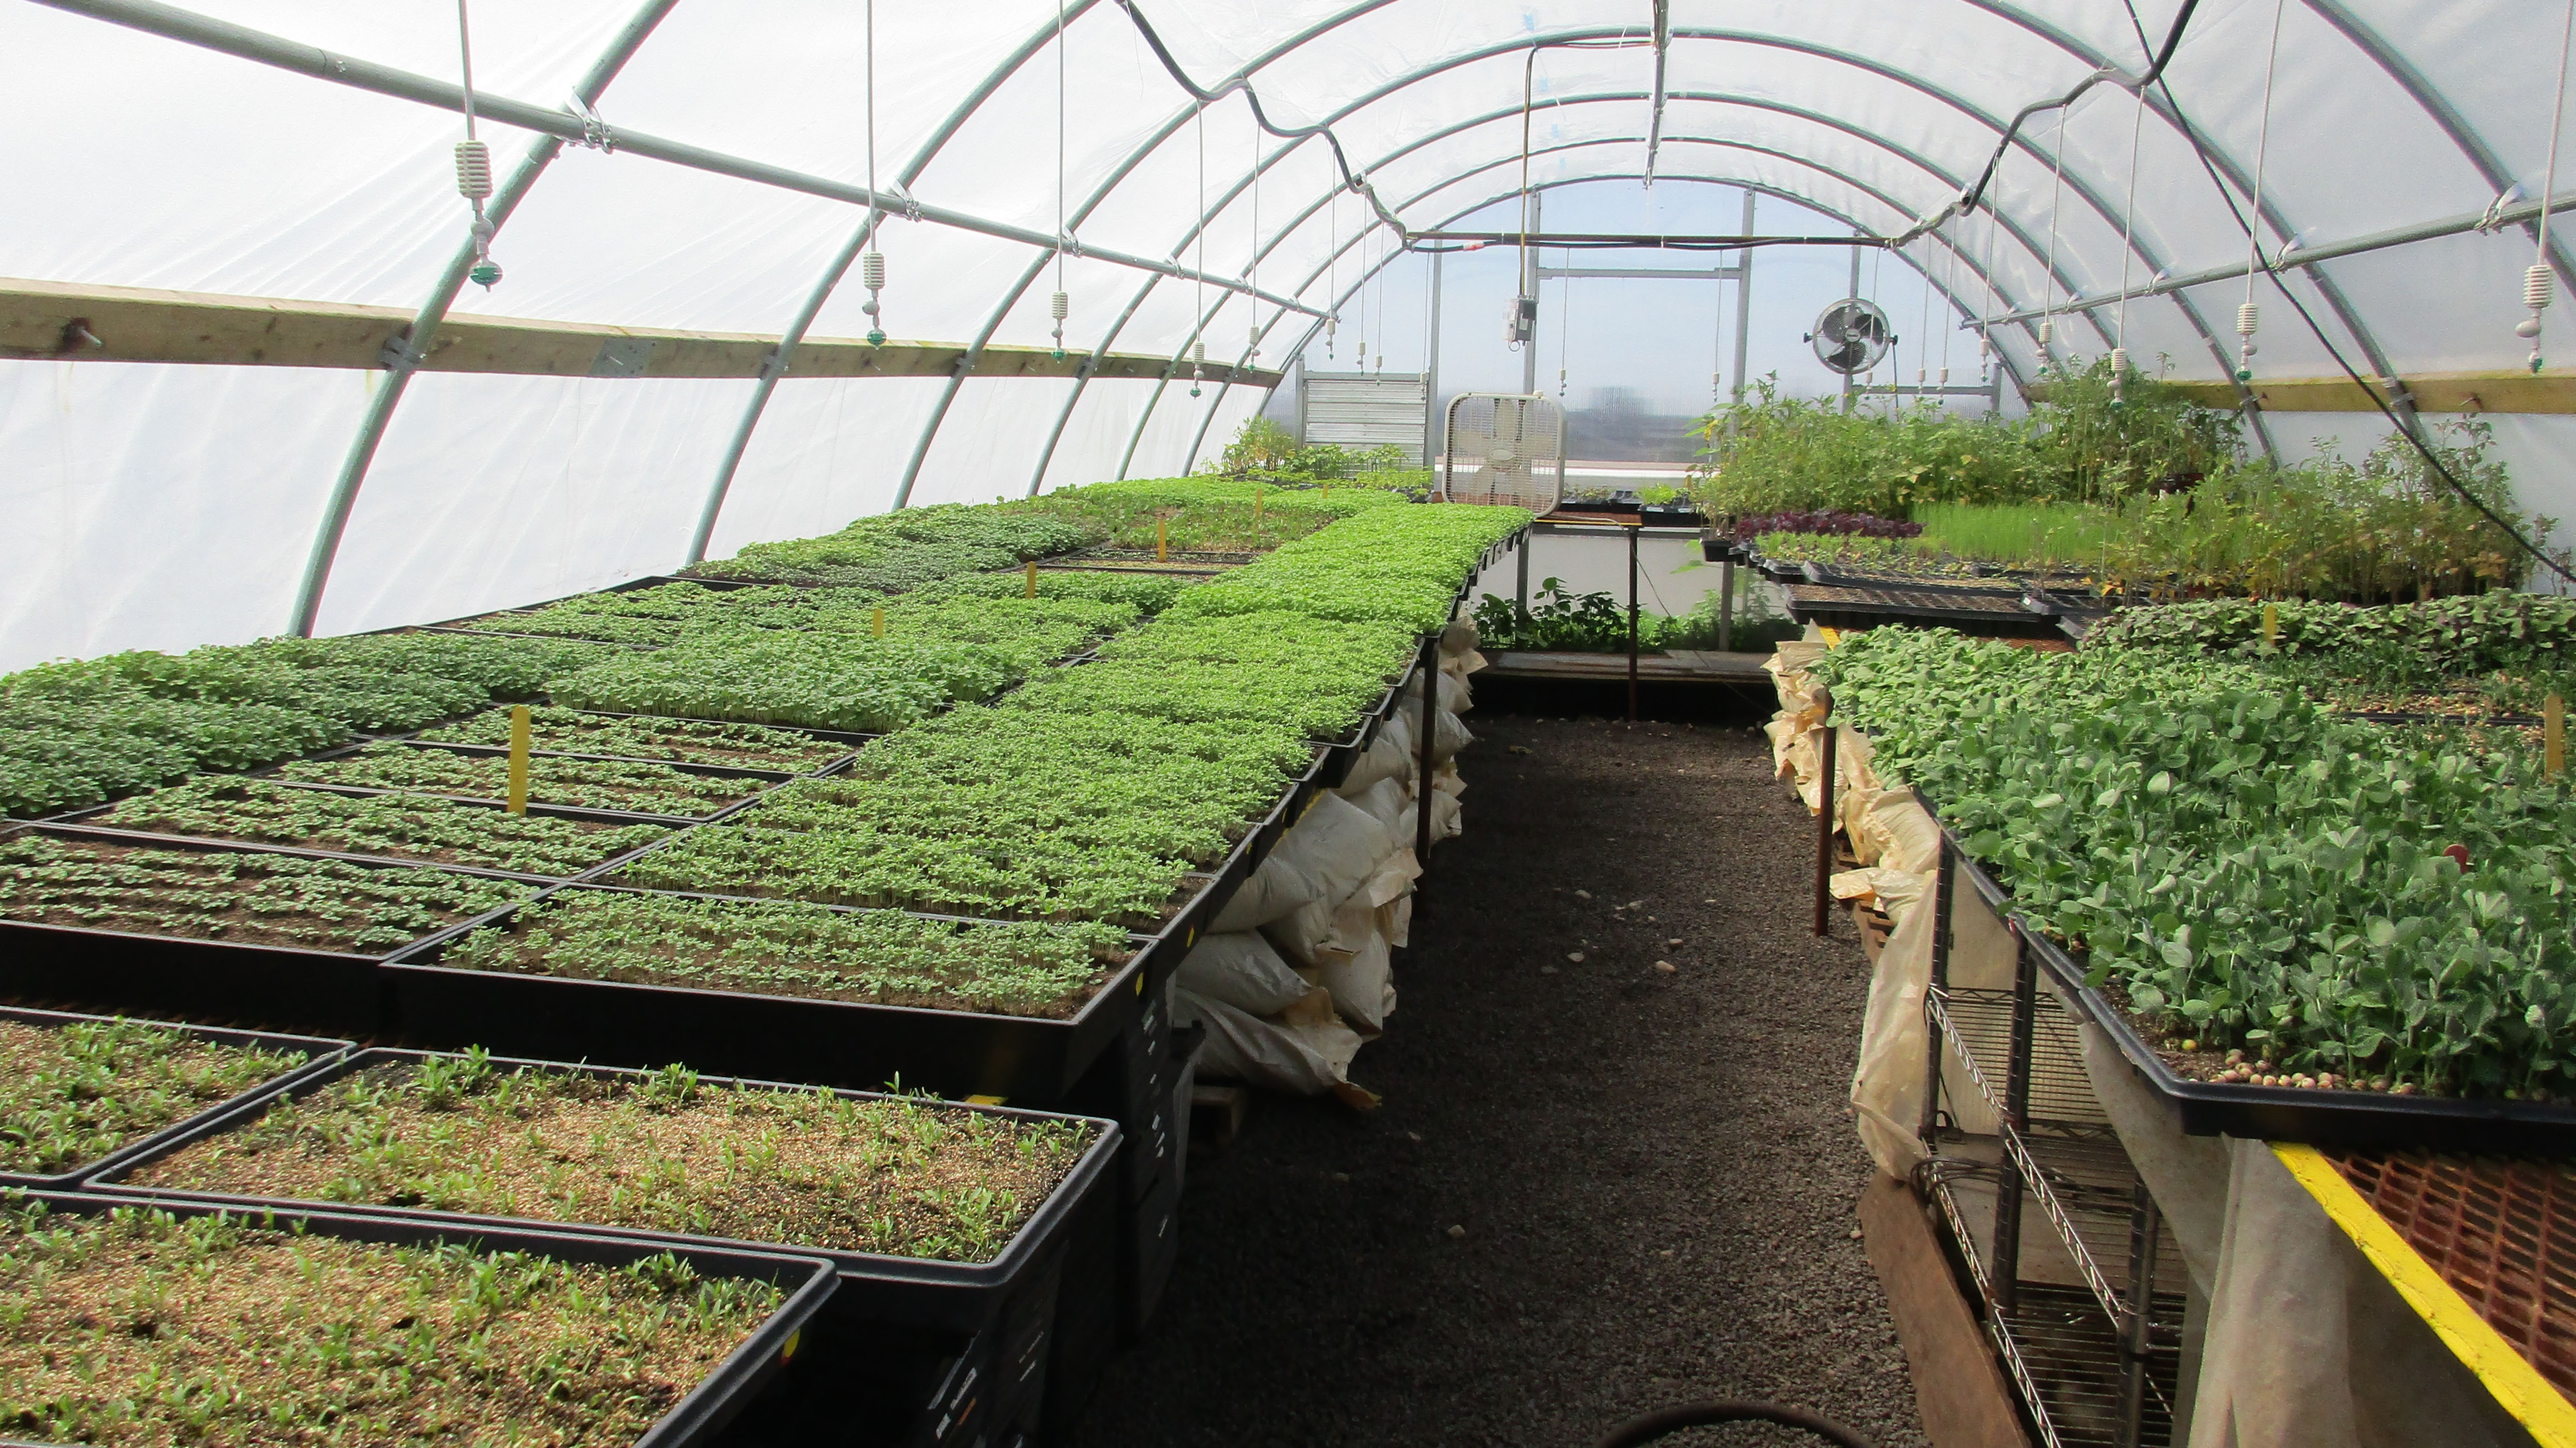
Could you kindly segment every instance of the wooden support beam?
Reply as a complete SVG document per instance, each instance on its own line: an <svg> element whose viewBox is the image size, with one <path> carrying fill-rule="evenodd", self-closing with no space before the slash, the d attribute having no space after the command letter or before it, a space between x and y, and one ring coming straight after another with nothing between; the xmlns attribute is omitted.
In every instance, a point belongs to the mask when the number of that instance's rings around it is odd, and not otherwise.
<svg viewBox="0 0 2576 1448"><path fill-rule="evenodd" d="M1950 1269L1925 1208L1906 1184L1880 1175L1864 1192L1859 1208L1865 1250L1885 1290L1907 1360L1923 1427L1934 1448L2029 1448L2011 1390L1976 1317Z"/></svg>
<svg viewBox="0 0 2576 1448"><path fill-rule="evenodd" d="M2556 370L2535 374L2519 370L2419 375L2402 379L2418 411L2428 413L2469 413L2576 414L2576 370ZM2377 407L2347 377L2259 380L2248 385L2266 412L2374 412ZM2232 410L2239 404L2233 382L2166 380L2166 385L2204 405Z"/></svg>
<svg viewBox="0 0 2576 1448"><path fill-rule="evenodd" d="M373 369L385 367L387 348L411 325L411 312L395 308L0 278L0 358ZM772 335L624 327L451 313L439 328L423 371L560 376L691 378L756 378L778 339ZM861 339L807 336L795 351L789 377L948 376L969 353L963 344L895 340L874 348ZM1073 378L1087 359L1078 351L1057 360L1047 348L988 346L976 356L970 376ZM1177 370L1166 356L1102 353L1091 375L1107 378L1157 378ZM1268 389L1282 380L1280 372L1210 363L1206 380Z"/></svg>

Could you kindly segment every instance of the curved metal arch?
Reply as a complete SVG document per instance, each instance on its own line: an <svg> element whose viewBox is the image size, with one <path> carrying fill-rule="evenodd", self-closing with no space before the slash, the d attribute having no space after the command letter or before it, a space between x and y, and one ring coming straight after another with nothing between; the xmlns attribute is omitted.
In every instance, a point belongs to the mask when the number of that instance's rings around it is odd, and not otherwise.
<svg viewBox="0 0 2576 1448"><path fill-rule="evenodd" d="M2156 87L2133 93L2133 98L2209 161L2239 193L2252 200L2258 193L2241 163L2222 143L2186 128L2176 107L2160 99ZM2319 266L2300 267L2379 375L2393 378L2396 373L2376 338L2335 280ZM1999 0L1959 0L2015 25L2100 69L2112 65L2109 57L2055 26ZM2278 205L2276 193L2261 196L2254 225L2270 224L2276 236L2288 238L2298 231ZM2256 409L2247 410L2268 453L2275 449ZM2242 404L2251 403L2251 390L2240 383L2236 388Z"/></svg>
<svg viewBox="0 0 2576 1448"><path fill-rule="evenodd" d="M1688 184L1706 184L1748 190L1810 209L1864 231L1852 217L1815 202L1761 183L1702 176L1664 174L1657 179ZM1925 268L1902 252L1895 252L1899 259L1915 269L1928 286L1940 293L1963 319L1973 318L1975 313ZM1645 180L1644 172L1632 172L1570 178L1532 186L1533 192L1604 181ZM1216 401L1210 404L1196 434L1190 456L1190 466L1205 443L1205 435L1231 383L1223 383ZM1493 194L1441 220L1440 227L1516 194L1518 187ZM1413 254L1409 248L1393 254L1372 267L1327 310L1328 314L1398 256ZM2027 385L2007 354L1998 347L1993 356L2011 380L2017 394L2027 399ZM1290 358L1298 357L1311 341L1321 321L1311 322L1303 336L1287 351ZM1642 136L1627 143L1642 144ZM1681 142L1686 138L1668 137L1670 141Z"/></svg>
<svg viewBox="0 0 2576 1448"><path fill-rule="evenodd" d="M2006 131L2005 123L1958 95L1906 70L1832 47L1787 37L1723 29L1674 27L1672 38L1748 45L1807 55L1888 80L1943 104L2000 135ZM1457 53L1398 77L1344 104L1324 119L1330 125L1403 89L1465 65L1522 53L1533 45L1619 37L1620 31L1597 28L1525 38ZM2177 292L2168 295L2193 331L2203 340L2222 373L2232 375L2232 366L2215 334L2190 298ZM2118 213L2078 171L2066 175L2068 189L2115 230ZM2153 274L2167 269L2149 245L2130 236L2127 249ZM2026 137L2015 135L2013 143L2041 165L2053 161ZM2268 452L2272 445L2257 413L2249 413ZM2239 387L2240 396L2250 402L2250 394Z"/></svg>
<svg viewBox="0 0 2576 1448"><path fill-rule="evenodd" d="M2501 195L2515 180L2480 132L2459 112L2444 92L2339 0L2302 0L2303 4L2367 56L2431 118L2493 190ZM2563 282L2576 288L2576 260L2572 260L2563 237L2553 235L2549 247L2551 261ZM2525 234L2536 236L2537 221L2523 223Z"/></svg>
<svg viewBox="0 0 2576 1448"><path fill-rule="evenodd" d="M1319 124L1329 126L1400 90L1465 64L1521 52L1532 43L1549 44L1566 41L1620 37L1624 32L1597 29L1535 38L1535 42L1522 40L1448 58L1440 62L1394 78L1374 90L1352 99L1324 118ZM1319 21L1288 41L1273 47L1237 71L1236 76L1221 84L1220 91L1310 40L1396 0L1366 0L1336 16ZM1294 141L1257 160L1252 170L1228 188L1208 214L1200 218L1175 246L1173 254L1178 255L1215 214L1219 214L1266 170L1293 152L1302 141ZM1873 72L1897 81L1963 111L1989 127L2000 131L2000 124L1957 98L1940 91L1900 70L1864 65ZM1074 407L1087 386L1088 377L1082 377L1069 393L1042 453L1042 459L1050 458ZM1115 337L1151 293L1152 285L1150 281L1140 288L1100 346L1104 349L1113 344ZM2176 304L2210 344L2222 367L2227 364L2207 326L2202 325L2188 300L2177 297ZM1837 128L1878 144L1898 155L1911 155L1886 138L1847 123L1839 123ZM2109 223L2113 215L2090 190L2079 183L2078 195ZM1822 47L1811 47L1808 51L1824 58L1856 64L1863 63L1841 52ZM2036 245L2028 240L2016 221L2007 225L2026 248L2036 252ZM1194 330L1182 343L1181 354L1176 354L1171 365L1176 368L1181 357L1201 333ZM1323 202L1303 210L1285 230L1291 231L1311 215ZM1042 481L1044 462L1033 475L1030 486L1031 496ZM1582 102L1592 97L1576 96L1552 100L1551 105ZM1710 38L1712 32L1678 31L1674 33L1690 38ZM1139 150L1148 150L1170 134L1167 130L1161 136L1140 146ZM1798 43L1771 36L1769 42L1799 48ZM2071 294L2076 290L2058 273L2052 272ZM2151 270L2162 270L2142 251L2137 251L2141 259L2150 261ZM1254 237L1257 255L1266 255L1268 250ZM2024 141L2022 146L2036 157L2038 152ZM1017 296L1015 292L1005 306L1017 305ZM1387 161L1382 158L1368 169L1372 171ZM1126 166L1132 166L1137 158L1132 153ZM1990 210L1990 216L2000 220L2002 214ZM2098 320L2088 316L2088 320L2099 330ZM916 451L925 452L928 445L925 441ZM1184 112L1199 109L1199 103L1195 103ZM1128 456L1132 458L1132 440Z"/></svg>
<svg viewBox="0 0 2576 1448"><path fill-rule="evenodd" d="M371 396L325 505L298 589L288 632L297 637L310 637L338 549L381 440L411 378L430 352L436 331L462 287L477 256L470 241L458 248L440 279L385 362L387 375ZM583 105L593 106L678 0L647 0L614 36L572 91ZM562 149L562 139L541 134L485 208L493 228L502 227Z"/></svg>
<svg viewBox="0 0 2576 1448"><path fill-rule="evenodd" d="M1771 149L1701 137L1672 135L1665 138L1672 144L1703 144L1733 147L1771 156L1816 171L1871 197L1899 215L1910 215L1908 209L1874 187L1853 177L1817 162ZM1185 355L1191 343L1202 334L1215 315L1212 309L1202 317L1181 345L1181 350L1167 367L1164 378L1158 384L1154 394L1140 415L1122 459L1119 476L1124 477L1141 442L1141 437L1162 397L1171 375L1177 368L1180 356ZM1414 205L1426 197L1455 184L1460 180L1503 165L1513 164L1518 158L1516 153L1464 172L1455 173L1408 197L1397 206L1398 210ZM1550 154L1602 144L1641 144L1644 137L1604 139L1576 142L1531 151L1532 155ZM1951 238L1937 231L1930 234L1969 266L1971 273L1992 282L1974 256L1966 252ZM1282 230L1271 244L1272 248L1294 233L1317 207L1310 207ZM2107 346L2112 342L2111 334L2091 311L2083 313ZM1327 316L1339 309L1337 302L1325 309ZM1300 294L1314 280L1311 275L1299 289ZM1231 388L1229 382L1219 393ZM1271 247L1265 247L1262 252L1265 256ZM1336 251L1332 255L1338 257L1342 252ZM1802 200L1801 204L1814 204Z"/></svg>
<svg viewBox="0 0 2576 1448"><path fill-rule="evenodd" d="M1728 92L1670 91L1665 98L1670 101L1726 105L1784 115L1846 134L1896 156L1952 188L1965 182L1917 152L1846 121L1797 106ZM1373 169L1380 170L1416 150L1465 131L1518 115L1517 106L1461 122L1424 135L1381 158ZM2048 269L2043 248L2017 222L1999 211L1988 211L1988 217L2072 297L2076 293L2065 273ZM1581 96L1557 103L1562 106L1649 101L1644 91ZM1911 214L1893 200L1847 176L1837 176L1885 202L1901 214ZM1990 282L1995 281L1981 266L1976 274ZM2102 332L2107 346L2109 333Z"/></svg>
<svg viewBox="0 0 2576 1448"><path fill-rule="evenodd" d="M821 310L884 218L885 212L872 209L815 283L766 360L711 483L684 563L690 566L702 561L744 454L779 380L790 370L793 354ZM908 195L918 176L994 92L1053 39L1059 26L1041 26L1019 45L953 108L897 173L897 185ZM1067 27L1100 0L1070 0L1059 24Z"/></svg>
<svg viewBox="0 0 2576 1448"><path fill-rule="evenodd" d="M1811 209L1865 232L1852 217L1824 204L1760 182L1703 176L1668 175L1662 179L1747 189ZM1902 209L1867 185L1843 176L1818 164L1793 158L1784 158L1844 182L1901 214L1905 214ZM1974 317L1973 311L1959 302L1958 297L1909 256L1899 251L1899 259L1917 270L1931 287L1940 292L1964 318ZM1533 187L1534 191L1597 181L1643 180L1643 173L1609 173L1558 180ZM1206 430L1232 384L1228 381L1221 383L1216 400L1210 404L1201 421L1190 455L1193 460L1203 443ZM1491 194L1462 209L1454 211L1439 224L1444 225L1513 194L1517 187ZM1614 139L1571 143L1532 154L1544 154L1606 144L1642 144L1643 137L1625 137ZM2026 395L2026 387L2017 369L2001 349L1997 349L1996 356L2013 380L2017 392ZM1145 416L1141 417L1129 448L1129 458L1152 411L1162 397L1162 387L1158 385L1157 393L1148 403ZM1408 198L1404 204L1410 206L1437 191L1455 184L1459 178L1452 177ZM1320 321L1311 325L1288 354L1294 357L1311 343L1314 327L1321 325ZM1975 261L1947 237L1940 237L1941 243L1973 269ZM1673 136L1666 139L1675 144L1728 145L1703 138ZM1366 270L1365 275L1373 275L1406 251L1400 251ZM1327 316L1337 311L1341 301L1356 292L1356 284L1325 309ZM1361 238L1355 238L1331 255L1336 258L1361 243ZM1306 278L1299 292L1327 269L1319 265ZM1488 170L1517 161L1515 156L1479 169Z"/></svg>

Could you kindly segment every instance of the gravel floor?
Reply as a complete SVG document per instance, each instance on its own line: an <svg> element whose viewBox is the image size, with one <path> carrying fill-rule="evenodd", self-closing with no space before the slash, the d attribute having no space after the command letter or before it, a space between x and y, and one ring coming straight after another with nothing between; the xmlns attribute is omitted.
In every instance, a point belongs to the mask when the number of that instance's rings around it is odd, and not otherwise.
<svg viewBox="0 0 2576 1448"><path fill-rule="evenodd" d="M1465 836L1435 853L1411 952L1398 953L1400 1010L1352 1071L1387 1102L1365 1119L1335 1104L1263 1096L1235 1147L1191 1164L1177 1273L1146 1343L1117 1363L1082 1425L1081 1445L1518 1445L1587 1448L1621 1418L1702 1397L1756 1397L1826 1412L1890 1447L1924 1441L1884 1297L1856 1236L1855 1202L1871 1171L1844 1106L1866 993L1866 970L1846 918L1830 943L1809 934L1812 826L1771 776L1766 742L1752 729L1505 718L1474 715ZM1782 1429L1698 1429L1669 1443L1817 1443Z"/></svg>

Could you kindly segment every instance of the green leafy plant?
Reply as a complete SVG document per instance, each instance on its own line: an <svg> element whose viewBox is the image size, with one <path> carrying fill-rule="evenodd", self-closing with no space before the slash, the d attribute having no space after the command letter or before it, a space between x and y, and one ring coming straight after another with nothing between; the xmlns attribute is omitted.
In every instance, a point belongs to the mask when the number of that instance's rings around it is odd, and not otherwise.
<svg viewBox="0 0 2576 1448"><path fill-rule="evenodd" d="M778 1310L785 1291L758 1278L704 1277L671 1253L617 1269L514 1252L480 1253L466 1245L404 1246L343 1240L221 1214L183 1218L143 1206L69 1217L32 1202L0 1209L0 1431L17 1438L129 1448L175 1443L362 1443L427 1448L471 1431L479 1441L563 1448L618 1448L634 1442Z"/></svg>
<svg viewBox="0 0 2576 1448"><path fill-rule="evenodd" d="M1486 551L1530 522L1531 514L1519 508L1453 504L1384 506L1367 510L1307 539L1284 545L1267 557L1192 590L1166 612L1173 618L1290 611L1343 621L1395 623L1421 633L1447 622L1457 590Z"/></svg>
<svg viewBox="0 0 2576 1448"><path fill-rule="evenodd" d="M600 1076L538 1068L499 1069L472 1053L375 1067L274 1105L258 1118L142 1167L130 1178L141 1186L353 1205L385 1205L653 1230L793 1246L967 1262L991 1261L1068 1172L1095 1134L1089 1123L1009 1118L912 1097L858 1101L821 1090L708 1085L680 1066L646 1076Z"/></svg>
<svg viewBox="0 0 2576 1448"><path fill-rule="evenodd" d="M0 841L0 918L31 923L367 954L386 953L445 927L528 895L531 887L430 868L363 867L336 861L255 852L143 848L92 840L23 835Z"/></svg>
<svg viewBox="0 0 2576 1448"><path fill-rule="evenodd" d="M693 774L659 763L538 756L529 760L529 799L535 803L688 817L710 813L756 792L760 783L739 778ZM279 768L276 778L319 785L390 790L413 795L444 795L483 800L505 800L508 792L508 758L399 743L379 743L341 757L315 761L293 761Z"/></svg>
<svg viewBox="0 0 2576 1448"><path fill-rule="evenodd" d="M942 505L859 518L837 533L816 538L750 545L732 559L695 565L687 571L693 576L785 583L826 584L897 593L965 573L984 571L1079 548L1096 539L1093 531L1042 511Z"/></svg>
<svg viewBox="0 0 2576 1448"><path fill-rule="evenodd" d="M145 1023L122 1020L45 1024L0 1020L0 1171L42 1175L58 1174L108 1155L125 1146L302 1065L309 1058L301 1051L275 1051L220 1042Z"/></svg>
<svg viewBox="0 0 2576 1448"><path fill-rule="evenodd" d="M506 927L477 931L448 946L439 962L448 967L832 1000L1055 1017L1070 1016L1128 955L1125 932L1093 924L997 923L962 925L888 911L855 912L785 901L711 900L577 890L557 895L515 916Z"/></svg>
<svg viewBox="0 0 2576 1448"><path fill-rule="evenodd" d="M253 780L207 777L121 802L96 822L121 829L400 858L564 878L665 837L665 827L646 825L621 826L536 815L521 815L424 796L349 796Z"/></svg>
<svg viewBox="0 0 2576 1448"><path fill-rule="evenodd" d="M1841 717L1876 738L1880 773L1924 788L1972 854L1996 872L2034 923L2088 950L2094 979L2121 994L2157 1038L2239 1050L2241 1062L2348 1084L2472 1095L2558 1096L2576 1086L2576 1062L2557 1023L2576 1008L2576 959L2567 878L2576 800L2519 749L2468 750L2450 736L2339 721L2249 665L2131 648L2046 656L1936 633L1881 629L1850 637L1821 664Z"/></svg>
<svg viewBox="0 0 2576 1448"><path fill-rule="evenodd" d="M249 769L349 741L353 730L405 730L503 698L527 697L552 673L599 656L594 645L414 633L326 639L275 639L249 646L200 649L181 656L136 651L87 661L48 664L0 679L0 812L25 817L91 804L209 770Z"/></svg>
<svg viewBox="0 0 2576 1448"><path fill-rule="evenodd" d="M825 765L849 752L849 745L784 729L763 726L643 716L621 717L557 708L531 710L531 746L533 750L609 756L680 763L802 772ZM510 739L510 717L506 711L490 711L418 736L422 741L506 747Z"/></svg>

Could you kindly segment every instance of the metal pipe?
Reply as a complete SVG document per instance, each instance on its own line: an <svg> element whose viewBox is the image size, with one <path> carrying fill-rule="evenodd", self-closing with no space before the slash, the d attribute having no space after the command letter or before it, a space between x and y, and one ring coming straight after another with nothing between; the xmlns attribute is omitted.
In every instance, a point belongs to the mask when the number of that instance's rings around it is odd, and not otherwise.
<svg viewBox="0 0 2576 1448"><path fill-rule="evenodd" d="M1749 382L1749 304L1753 254L1749 249L1739 255L1736 298L1733 401L1740 406L1744 400ZM1742 231L1748 235L1752 234L1755 224L1756 194L1748 188L1743 195ZM1856 249L1853 254L1856 262L1858 253Z"/></svg>
<svg viewBox="0 0 2576 1448"><path fill-rule="evenodd" d="M1811 47L1778 40L1764 40L1759 43L1769 44L1853 65L1898 82L1952 106L1991 125L1996 124L1962 100L1912 77L1907 73L1891 70L1829 48ZM1458 65L1502 54L1517 54L1525 48L1519 43L1501 46L1489 47L1484 50L1453 58L1438 65L1424 68L1406 76L1399 77L1376 89L1349 102L1319 123L1328 125L1350 114L1354 111L1405 86L1441 73ZM1858 189L1887 205L1900 215L1910 214L1906 209L1865 183L1804 158L1787 156L1783 153L1747 145L1740 148L1762 154L1774 155L1822 172ZM1956 181L1922 159L1896 146L1885 138L1840 123L1826 122L1868 141L1872 144L1906 157L1922 168L1943 179L1946 183L1956 185ZM1131 466L1134 452L1151 413L1160 400L1162 389L1158 387L1154 396L1149 402L1132 435L1127 453L1122 460L1119 476L1124 477ZM1491 165L1462 173L1456 173L1442 182L1417 193L1394 208L1399 213L1406 207L1458 180L1464 175L1473 175L1482 170L1493 169ZM2108 220L2111 214L2105 205L2080 183L2080 178L2075 186L2078 196ZM1973 275L1984 277L1985 273L1977 259L1943 237L1942 241L1969 266ZM1322 206L1320 202L1309 208L1282 230L1281 238L1292 232ZM2198 328L2223 367L2226 363L2213 334L2203 325ZM2098 318L2087 313L2087 319L2101 336L2107 347L2112 339ZM2007 222L2007 226L2033 255L2038 255L2035 245L2012 224ZM1409 152L1425 142L1417 142L1398 150L1376 164L1381 167L1393 159ZM1502 118L1520 113L1517 109L1500 112L1469 125ZM1257 177L1260 171L1275 160L1275 156L1256 164L1253 175ZM2133 250L2154 269L2152 257L2144 251L2133 246ZM2186 302L2177 302L2197 325L2197 314L2192 312ZM1194 330L1190 337L1183 342L1181 351L1185 353L1190 342L1196 339L1200 332ZM1704 138L1687 138L1701 144L1741 144L1718 142ZM1573 146L1546 148L1535 155L1573 148ZM1507 164L1517 158L1517 154L1491 164L1496 165ZM1452 134L1467 127L1462 124L1440 134ZM2061 275L2056 278L2060 285L2065 285L2065 278ZM1454 214L1460 216L1471 213L1474 208ZM1608 144L1601 140L1579 144ZM1736 38L1721 33L1714 38ZM1544 191L1548 186L1530 188L1535 191ZM1802 198L1789 198L1811 205ZM1303 342L1291 352L1302 350ZM2025 149L2030 149L2027 142L2021 142ZM1203 319L1199 328L1204 329L1206 323ZM1854 223L1856 231L1864 230ZM1711 38L1705 35L1694 38ZM1176 366L1179 354L1175 353ZM2015 384L2019 386L2018 376Z"/></svg>
<svg viewBox="0 0 2576 1448"><path fill-rule="evenodd" d="M471 239L459 247L406 332L387 350L385 379L374 390L327 498L299 585L287 631L298 638L311 636L337 551L386 428L411 379L433 347L436 332L477 259ZM594 103L677 0L648 0L617 33L574 90L585 106ZM486 203L486 216L497 232L561 149L562 137L542 136L532 144L512 174Z"/></svg>
<svg viewBox="0 0 2576 1448"><path fill-rule="evenodd" d="M1522 394L1533 395L1537 392L1537 362L1539 346L1539 316L1545 309L1537 306L1536 253L1525 239L1520 245L1521 267L1520 296L1529 299L1533 308L1526 339L1522 344ZM1534 231L1544 230L1539 225L1544 191L1534 191L1528 194L1528 209Z"/></svg>
<svg viewBox="0 0 2576 1448"><path fill-rule="evenodd" d="M1426 636L1422 647L1420 667L1422 678L1418 739L1416 863L1426 873L1432 837L1433 802L1435 797L1433 752L1436 739L1436 689L1439 672L1439 633ZM1417 893L1415 908L1419 912L1421 900Z"/></svg>
<svg viewBox="0 0 2576 1448"><path fill-rule="evenodd" d="M2036 955L2017 927L2011 931L2017 948L2014 1005L2010 1031L2001 1131L2004 1138L1999 1164L1994 1223L1994 1254L1989 1291L1998 1319L2010 1320L2016 1312L2024 1183L2021 1155L2029 1123L2028 1114L2037 1004Z"/></svg>
<svg viewBox="0 0 2576 1448"><path fill-rule="evenodd" d="M1830 934L1830 877L1832 872L1835 823L1838 725L1832 720L1830 697L1828 693L1825 714L1819 725L1824 734L1820 744L1819 801L1814 881L1813 934L1821 939Z"/></svg>
<svg viewBox="0 0 2576 1448"><path fill-rule="evenodd" d="M462 88L442 81L334 53L148 0L37 0L46 5L350 87L447 110L461 108ZM901 193L885 193L644 133L620 129L614 133L619 151L780 189L889 212L899 211L924 222L1052 250L1060 240L1052 234L921 202ZM478 90L474 101L481 118L577 142L585 138L587 122L568 111L543 108ZM1190 268L1109 248L1082 246L1076 254L1126 268L1197 281L1261 299L1289 311L1310 310L1293 299L1262 292L1241 280L1203 275Z"/></svg>
<svg viewBox="0 0 2576 1448"><path fill-rule="evenodd" d="M1442 415L1439 393L1439 364L1444 286L1442 253L1435 251L1430 255L1430 271L1425 376L1425 431L1423 457L1426 470L1440 467L1435 454L1446 454L1435 420ZM1302 345L1295 356L1302 357Z"/></svg>
<svg viewBox="0 0 2576 1448"><path fill-rule="evenodd" d="M2487 213L2472 212L2367 234L2342 241L2286 249L2272 258L2272 268L2309 268L2325 261L2481 230ZM2158 280L2126 290L2103 293L2069 302L2068 307L2108 307L2123 299L2167 294L2191 288L2244 277L2250 268L2240 261ZM2513 224L2536 219L2542 209L2540 203L2532 200L2497 211L2497 224ZM1982 319L1986 325L2002 325L2040 316L2040 310L2020 310ZM2550 202L2547 208L2553 215L2576 209L2576 193L2564 193Z"/></svg>
<svg viewBox="0 0 2576 1448"><path fill-rule="evenodd" d="M1639 542L1642 524L1628 526L1628 581L1629 585L1627 671L1627 722L1633 725L1639 719Z"/></svg>

